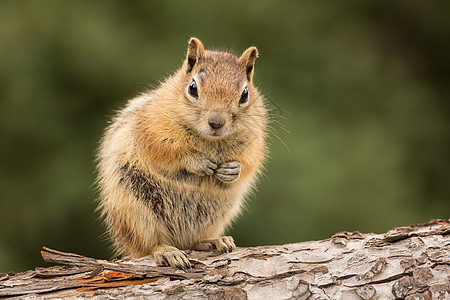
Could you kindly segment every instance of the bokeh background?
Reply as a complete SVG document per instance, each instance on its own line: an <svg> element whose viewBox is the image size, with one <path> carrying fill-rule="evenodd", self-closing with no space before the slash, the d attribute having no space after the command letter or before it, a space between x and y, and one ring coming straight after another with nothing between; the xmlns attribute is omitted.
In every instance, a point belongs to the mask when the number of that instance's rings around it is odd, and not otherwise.
<svg viewBox="0 0 450 300"><path fill-rule="evenodd" d="M448 1L265 1L14 1L2 0L0 7L0 272L24 270L44 265L39 254L41 245L100 258L111 258L112 253L102 234L104 229L95 211L95 150L108 120L129 98L152 86L177 69L184 59L189 36L200 37L207 48L223 48L232 50L239 54L249 46L257 45L261 54L256 64L255 81L267 97L273 116L270 144L271 157L257 191L250 198L245 212L230 231L240 246L276 244L327 238L337 231L383 232L391 227L450 217L450 116L449 69L450 13Z"/></svg>

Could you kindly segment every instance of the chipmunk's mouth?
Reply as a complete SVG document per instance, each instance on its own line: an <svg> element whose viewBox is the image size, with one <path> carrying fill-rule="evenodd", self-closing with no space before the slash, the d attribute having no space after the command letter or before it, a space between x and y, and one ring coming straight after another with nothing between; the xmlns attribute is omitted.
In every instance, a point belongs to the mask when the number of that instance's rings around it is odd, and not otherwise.
<svg viewBox="0 0 450 300"><path fill-rule="evenodd" d="M223 131L224 130L212 130L207 134L210 136L214 138L218 138L222 137L226 135Z"/></svg>
<svg viewBox="0 0 450 300"><path fill-rule="evenodd" d="M224 137L228 135L230 133L225 128L215 129L211 129L199 128L200 133L207 138L214 139L219 139Z"/></svg>

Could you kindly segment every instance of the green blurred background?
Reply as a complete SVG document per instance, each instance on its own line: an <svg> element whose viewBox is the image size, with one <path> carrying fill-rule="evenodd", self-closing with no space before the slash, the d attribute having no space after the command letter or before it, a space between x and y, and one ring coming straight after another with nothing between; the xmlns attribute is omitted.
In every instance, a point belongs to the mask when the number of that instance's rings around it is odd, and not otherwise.
<svg viewBox="0 0 450 300"><path fill-rule="evenodd" d="M359 230L363 232L382 232L392 227L450 217L450 127L449 58L450 18L449 1L161 1L2 1L0 8L0 272L25 270L45 264L38 253L42 245L100 258L110 258L112 254L102 234L104 230L95 210L95 150L108 120L128 99L158 82L178 68L185 56L189 36L200 37L207 48L228 48L239 54L249 46L256 45L261 52L256 65L255 81L268 99L273 111L274 121L270 144L271 156L257 192L250 197L247 210L234 225L231 232L240 246L275 244L326 238L340 230Z"/></svg>

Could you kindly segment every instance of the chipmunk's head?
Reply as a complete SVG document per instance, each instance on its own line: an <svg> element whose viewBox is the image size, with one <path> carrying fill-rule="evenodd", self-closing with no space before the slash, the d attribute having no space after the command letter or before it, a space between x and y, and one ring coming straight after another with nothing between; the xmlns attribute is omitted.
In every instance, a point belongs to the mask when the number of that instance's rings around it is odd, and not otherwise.
<svg viewBox="0 0 450 300"><path fill-rule="evenodd" d="M216 139L223 138L247 127L251 127L251 122L258 122L254 118L261 114L259 110L263 107L261 97L252 82L254 70L254 64L258 54L257 47L249 47L239 58L232 53L221 51L205 51L202 42L196 38L191 38L188 45L187 57L182 69L184 88L184 103L196 113L189 115L187 121L190 127L205 138Z"/></svg>

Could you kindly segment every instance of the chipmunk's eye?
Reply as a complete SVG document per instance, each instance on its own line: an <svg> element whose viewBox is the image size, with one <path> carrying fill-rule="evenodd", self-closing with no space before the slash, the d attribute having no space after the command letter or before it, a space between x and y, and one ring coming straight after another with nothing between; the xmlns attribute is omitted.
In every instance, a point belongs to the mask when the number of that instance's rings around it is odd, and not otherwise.
<svg viewBox="0 0 450 300"><path fill-rule="evenodd" d="M192 97L197 98L198 98L198 91L196 81L193 79L188 88L189 93Z"/></svg>
<svg viewBox="0 0 450 300"><path fill-rule="evenodd" d="M243 104L247 102L248 100L248 91L247 87L245 87L241 95L241 97L239 101L239 104Z"/></svg>

